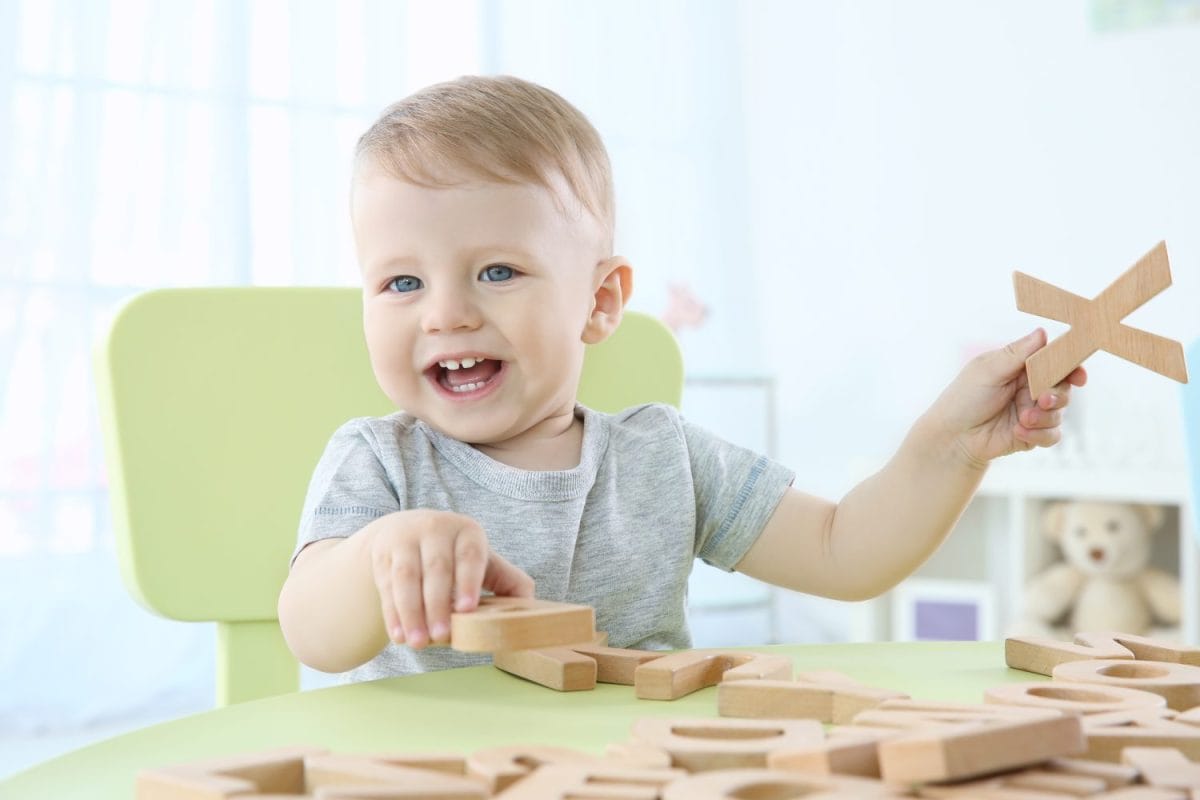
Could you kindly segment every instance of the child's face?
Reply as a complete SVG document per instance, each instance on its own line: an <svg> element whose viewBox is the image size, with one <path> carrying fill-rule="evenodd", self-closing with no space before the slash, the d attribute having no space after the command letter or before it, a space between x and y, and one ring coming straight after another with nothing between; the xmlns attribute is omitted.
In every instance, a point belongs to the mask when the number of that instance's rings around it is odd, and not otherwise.
<svg viewBox="0 0 1200 800"><path fill-rule="evenodd" d="M584 211L572 219L561 211L550 192L538 185L473 182L432 189L399 180L368 167L356 179L352 207L357 253L363 276L365 333L374 372L385 393L398 406L454 438L474 444L497 444L515 439L552 417L571 419L582 364L584 334L603 261L599 223Z"/></svg>

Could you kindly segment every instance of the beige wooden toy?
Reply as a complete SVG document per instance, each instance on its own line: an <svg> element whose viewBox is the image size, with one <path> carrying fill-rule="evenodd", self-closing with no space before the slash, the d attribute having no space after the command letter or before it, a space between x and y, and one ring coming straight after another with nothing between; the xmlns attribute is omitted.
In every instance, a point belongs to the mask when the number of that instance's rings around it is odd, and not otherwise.
<svg viewBox="0 0 1200 800"><path fill-rule="evenodd" d="M672 757L672 766L694 772L749 767L765 767L768 753L776 749L803 746L822 741L825 736L821 724L813 720L773 720L765 721L698 718L693 719L643 718L633 724L631 734L633 740L664 750Z"/></svg>
<svg viewBox="0 0 1200 800"><path fill-rule="evenodd" d="M489 793L479 782L443 772L399 766L360 756L334 756L315 748L288 748L198 762L139 773L136 783L136 797L140 800L221 800L267 794L285 797L351 798L373 796L396 798L430 798L434 800L483 800Z"/></svg>
<svg viewBox="0 0 1200 800"><path fill-rule="evenodd" d="M903 784L970 779L995 772L1038 764L1051 758L1081 754L1088 748L1078 715L1039 711L1038 716L1025 719L952 724L942 727L914 731L907 735L885 740L879 744L880 769L883 780L890 783Z"/></svg>
<svg viewBox="0 0 1200 800"><path fill-rule="evenodd" d="M1058 798L1094 796L1107 790L1110 786L1106 780L1098 776L1047 770L1039 767L1014 771L995 776L969 781L943 785L930 784L921 787L919 796L931 798L1015 798L1032 796Z"/></svg>
<svg viewBox="0 0 1200 800"><path fill-rule="evenodd" d="M642 665L667 656L669 653L662 652L617 648L600 645L586 645L573 648L575 652L593 659L597 665L597 682L633 686L635 682L636 671Z"/></svg>
<svg viewBox="0 0 1200 800"><path fill-rule="evenodd" d="M802 674L792 681L753 679L722 681L718 686L718 711L721 716L747 718L813 718L825 723L842 724L850 722L859 712L879 705L888 699L906 699L908 695L895 691L865 686L844 675L826 672Z"/></svg>
<svg viewBox="0 0 1200 800"><path fill-rule="evenodd" d="M499 669L559 691L570 691L594 689L597 683L633 685L636 667L662 657L667 653L607 647L604 642L607 634L597 634L597 641L589 644L579 644L560 647L494 653L493 664Z"/></svg>
<svg viewBox="0 0 1200 800"><path fill-rule="evenodd" d="M1161 709L1166 707L1165 697L1151 692L1116 686L1101 686L1094 683L1075 683L1063 680L1042 682L1006 684L986 690L984 696L986 702L1008 705L1048 708L1085 714L1150 709Z"/></svg>
<svg viewBox="0 0 1200 800"><path fill-rule="evenodd" d="M526 776L532 771L545 765L563 764L592 765L600 760L595 756L565 747L515 745L487 748L476 751L469 757L467 762L468 774L477 779L492 792L499 792Z"/></svg>
<svg viewBox="0 0 1200 800"><path fill-rule="evenodd" d="M1179 342L1124 325L1120 321L1171 284L1170 268L1165 243L1161 242L1092 300L1088 300L1020 272L1014 272L1014 285L1018 310L1070 324L1069 330L1030 357L1026 362L1031 395L1035 400L1064 379L1089 356L1101 349L1180 382L1188 382L1182 346Z"/></svg>
<svg viewBox="0 0 1200 800"><path fill-rule="evenodd" d="M629 767L648 769L662 769L671 768L671 760L670 755L660 748L638 742L620 742L607 744L605 751L605 761Z"/></svg>
<svg viewBox="0 0 1200 800"><path fill-rule="evenodd" d="M1049 676L1057 665L1071 661L1095 659L1128 659L1173 662L1200 666L1200 648L1153 638L1115 632L1082 632L1075 635L1073 644L1042 637L1015 637L1004 640L1006 664L1010 667Z"/></svg>
<svg viewBox="0 0 1200 800"><path fill-rule="evenodd" d="M860 726L906 729L939 728L954 724L1034 720L1061 713L1056 710L984 703L975 704L963 703L937 703L915 700L885 700L877 707L862 711L854 717L853 724Z"/></svg>
<svg viewBox="0 0 1200 800"><path fill-rule="evenodd" d="M535 649L588 641L595 637L594 622L594 610L587 606L524 598L484 597L475 611L452 613L450 647L465 652L490 652Z"/></svg>
<svg viewBox="0 0 1200 800"><path fill-rule="evenodd" d="M1122 755L1123 762L1137 769L1140 773L1143 781L1152 786L1167 788L1200 788L1200 765L1188 759L1178 749L1161 747L1149 748L1137 747L1124 748Z"/></svg>
<svg viewBox="0 0 1200 800"><path fill-rule="evenodd" d="M1137 689L1163 696L1169 708L1179 711L1187 710L1200 705L1200 667L1168 662L1111 660L1089 660L1063 663L1053 669L1053 677L1057 680L1097 684Z"/></svg>
<svg viewBox="0 0 1200 800"><path fill-rule="evenodd" d="M635 671L635 693L638 698L658 700L674 700L706 687L713 686L723 680L758 679L790 680L792 676L792 661L786 657L736 651L706 650L692 650L673 653L638 666Z"/></svg>
<svg viewBox="0 0 1200 800"><path fill-rule="evenodd" d="M597 682L598 672L596 660L575 651L572 644L558 647L528 649L497 652L493 654L493 665L498 669L558 691L574 691L594 689ZM604 645L607 640L607 633L597 632L594 638L596 644Z"/></svg>
<svg viewBox="0 0 1200 800"><path fill-rule="evenodd" d="M659 800L663 787L688 775L686 771L672 768L658 769L617 766L601 762L596 764L556 764L542 767L506 790L496 795L497 800L563 800L567 798L625 798L629 800Z"/></svg>
<svg viewBox="0 0 1200 800"><path fill-rule="evenodd" d="M1090 715L1082 719L1088 747L1085 757L1099 761L1120 762L1122 751L1130 747L1168 747L1177 749L1192 760L1200 760L1200 727L1165 718L1160 712L1142 711Z"/></svg>
<svg viewBox="0 0 1200 800"><path fill-rule="evenodd" d="M830 728L824 741L798 747L779 748L768 754L767 765L771 768L800 773L819 775L838 774L878 779L880 775L878 746L881 741L906 734L904 730L846 725Z"/></svg>
<svg viewBox="0 0 1200 800"><path fill-rule="evenodd" d="M893 789L876 781L843 777L801 775L773 769L738 769L694 775L667 785L662 793L662 800L744 800L748 798L760 798L767 800L774 798L867 798L900 797Z"/></svg>

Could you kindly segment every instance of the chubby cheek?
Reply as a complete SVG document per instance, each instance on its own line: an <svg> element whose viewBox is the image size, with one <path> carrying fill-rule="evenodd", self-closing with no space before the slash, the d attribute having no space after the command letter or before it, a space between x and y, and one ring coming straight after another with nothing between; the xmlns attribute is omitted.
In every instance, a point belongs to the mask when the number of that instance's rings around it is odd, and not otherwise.
<svg viewBox="0 0 1200 800"><path fill-rule="evenodd" d="M399 343L384 336L372 336L369 330L367 340L369 358L376 380L386 395L398 406L402 407L404 399L416 389L415 381L421 377L412 370L411 359Z"/></svg>

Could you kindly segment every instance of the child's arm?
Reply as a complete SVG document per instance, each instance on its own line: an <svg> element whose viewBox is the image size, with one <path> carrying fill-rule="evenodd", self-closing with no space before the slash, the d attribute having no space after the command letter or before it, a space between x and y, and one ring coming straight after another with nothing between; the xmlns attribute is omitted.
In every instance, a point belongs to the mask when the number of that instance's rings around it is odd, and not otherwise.
<svg viewBox="0 0 1200 800"><path fill-rule="evenodd" d="M881 471L855 486L837 505L790 488L755 543L738 564L736 570L782 587L844 600L861 600L879 595L913 572L939 545L952 528L978 486L991 459L1014 451L1052 445L1059 440L1062 409L1068 404L1071 385L1082 386L1087 378L1081 367L1034 403L1030 396L1023 362L1045 344L1045 333L1039 329L1021 340L972 360L913 427L895 455Z"/></svg>
<svg viewBox="0 0 1200 800"><path fill-rule="evenodd" d="M455 611L470 611L477 606L481 588L501 595L533 597L534 583L528 575L489 549L485 533L475 520L461 514L423 509L397 512L376 519L348 538L327 539L312 543L298 555L280 594L278 608L280 624L291 651L303 663L325 672L342 672L366 662L379 653L389 640L420 648L432 642L448 643L451 604Z"/></svg>

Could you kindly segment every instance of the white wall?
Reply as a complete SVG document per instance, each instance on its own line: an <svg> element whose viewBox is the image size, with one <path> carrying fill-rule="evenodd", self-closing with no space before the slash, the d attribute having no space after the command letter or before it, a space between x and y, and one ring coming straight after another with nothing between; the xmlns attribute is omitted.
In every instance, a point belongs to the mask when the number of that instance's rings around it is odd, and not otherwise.
<svg viewBox="0 0 1200 800"><path fill-rule="evenodd" d="M1055 336L1064 326L1022 314L1015 309L1010 274L1015 268L1091 297L1161 238L1168 242L1176 285L1129 318L1129 322L1187 342L1200 334L1200 25L1115 33L1091 32L1086 2L939 2L759 3L743 5L744 100L759 308L767 361L778 373L783 412L781 456L799 471L801 484L837 495L866 464L879 463L911 422L959 368L967 353L1016 338L1041 323ZM1131 426L1159 443L1164 460L1181 464L1177 385L1100 353L1088 363L1092 381L1079 398L1093 426Z"/></svg>

